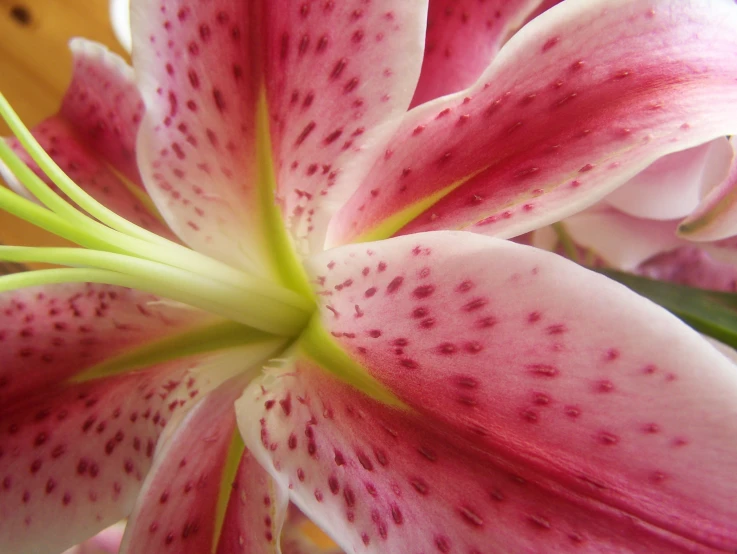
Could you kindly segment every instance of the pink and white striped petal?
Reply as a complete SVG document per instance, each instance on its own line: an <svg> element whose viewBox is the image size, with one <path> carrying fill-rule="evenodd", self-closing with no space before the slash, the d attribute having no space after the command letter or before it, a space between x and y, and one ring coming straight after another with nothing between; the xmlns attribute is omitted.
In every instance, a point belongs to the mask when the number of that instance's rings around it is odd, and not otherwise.
<svg viewBox="0 0 737 554"><path fill-rule="evenodd" d="M0 340L2 347L0 358L0 406L8 408L15 402L24 400L28 394L44 389L125 351L191 329L196 325L213 321L213 317L198 310L161 304L155 296L129 289L105 285L79 283L27 288L0 295Z"/></svg>
<svg viewBox="0 0 737 554"><path fill-rule="evenodd" d="M413 107L447 94L453 93L471 86L486 69L502 45L514 31L518 29L535 8L540 4L541 0L496 0L481 2L477 0L430 0L429 4L426 43L421 74L412 102Z"/></svg>
<svg viewBox="0 0 737 554"><path fill-rule="evenodd" d="M102 204L133 223L167 238L174 238L171 232L143 203L111 169L97 153L85 145L95 142L91 137L86 137L82 141L75 127L59 114L45 120L32 129L32 133L39 143L69 177L94 198ZM17 155L53 189L66 198L54 184L40 171L38 167L15 138L9 138L8 142ZM10 186L20 194L31 196L22 184L0 163L0 172Z"/></svg>
<svg viewBox="0 0 737 554"><path fill-rule="evenodd" d="M234 436L235 422L233 403L240 395L247 381L247 374L225 382L199 402L187 415L157 455L157 461L148 477L128 524L121 553L156 552L171 549L182 554L191 553L213 552L219 538L216 534L216 520L217 506L223 491L230 496L231 509L225 520L226 542L218 551L227 554L243 551L255 554L261 552L269 553L273 551L286 510L286 498L283 494L280 502L272 503L272 495L268 493L268 475L256 465L256 471L248 475L246 483L240 480L244 475L241 471L233 487L222 488L223 471ZM240 522L233 517L244 499L253 511L238 513L248 517ZM255 533L255 525L264 526L264 515L269 523L264 533ZM244 535L243 525L249 521L253 523ZM242 550L248 536L249 548ZM266 548L255 548L260 543L266 544Z"/></svg>
<svg viewBox="0 0 737 554"><path fill-rule="evenodd" d="M734 153L727 137L721 137L712 141L696 147L662 157L605 198L606 203L631 216L656 220L671 220L685 217L695 210L707 193L722 183L728 174Z"/></svg>
<svg viewBox="0 0 737 554"><path fill-rule="evenodd" d="M256 172L255 131L256 102L259 84L258 60L254 56L256 23L251 2L226 2L196 3L183 0L165 3L138 0L131 3L134 68L146 108L137 143L138 162L147 190L169 225L182 240L195 249L232 265L261 274L267 273L264 230L260 206L262 192Z"/></svg>
<svg viewBox="0 0 737 554"><path fill-rule="evenodd" d="M261 421L260 433L268 439L254 452L284 486L290 486L291 498L338 542L346 552L388 554L405 554L409 544L420 552L500 552L515 554L532 552L649 553L723 552L704 545L695 545L652 527L635 516L601 504L552 484L547 476L501 458L496 452L481 451L472 443L414 413L389 408L371 400L345 384L339 383L304 361L295 368L250 387L238 404L240 417ZM304 398L288 416L278 409L266 410L264 406L296 397ZM259 429L247 430L247 442L259 443Z"/></svg>
<svg viewBox="0 0 737 554"><path fill-rule="evenodd" d="M136 136L144 111L143 101L136 85L132 68L122 59L101 44L75 37L69 44L73 57L73 74L58 115L71 126L81 142L135 184L143 186L137 166L135 151Z"/></svg>
<svg viewBox="0 0 737 554"><path fill-rule="evenodd" d="M401 2L390 0L327 2L292 2L288 0L275 0L264 3L266 40L265 69L266 89L278 200L288 227L300 252L322 251L327 220L356 188L357 182L343 177L348 162L361 172L399 123L399 118L409 106L420 72L424 42L427 0L408 0Z"/></svg>
<svg viewBox="0 0 737 554"><path fill-rule="evenodd" d="M464 91L412 111L385 149L386 155L377 160L357 191L331 222L327 244L332 245L434 229L455 228L508 238L555 221L594 203L662 156L707 142L737 130L737 69L729 62L737 52L737 6L729 0L715 0L696 4L671 0L621 1L566 1L533 20L510 39L476 84Z"/></svg>
<svg viewBox="0 0 737 554"><path fill-rule="evenodd" d="M158 438L168 421L182 411L208 387L211 377L196 368L198 359L161 364L146 371L52 389L26 396L25 402L0 409L0 552L55 553L84 540L127 515L132 508L152 461Z"/></svg>
<svg viewBox="0 0 737 554"><path fill-rule="evenodd" d="M265 418L264 430L244 437L249 448L283 484L293 485L292 500L347 549L358 547L369 552L400 552L412 533L422 532L427 551L435 540L471 546L492 545L503 552L524 552L531 544L548 551L566 551L563 545L577 543L586 551L654 552L733 551L737 546L736 484L731 477L737 468L737 406L737 377L732 364L674 316L608 279L548 252L467 233L445 232L410 236L328 251L312 259L307 270L318 284L322 325L346 354L408 407L404 412L375 404L344 386L313 376L315 363L300 358L290 374L253 384L237 406L241 431L247 433L244 422ZM401 532L391 522L390 502L428 524L406 525ZM382 520L392 542L382 542ZM368 534L369 546L361 548L362 532ZM289 434L297 436L296 448L290 449ZM359 461L342 468L341 458ZM298 468L311 480L300 483ZM374 499L366 481L380 493ZM292 414L282 406L291 400Z"/></svg>
<svg viewBox="0 0 737 554"><path fill-rule="evenodd" d="M240 461L235 481L233 485L218 545L217 554L275 554L287 513L288 497L285 490L275 483L254 457L246 449ZM287 554L283 548L281 554Z"/></svg>
<svg viewBox="0 0 737 554"><path fill-rule="evenodd" d="M683 221L679 229L680 236L693 241L716 241L737 235L737 166L737 139L733 136L730 141L732 151L731 166L725 179L708 193L696 210Z"/></svg>

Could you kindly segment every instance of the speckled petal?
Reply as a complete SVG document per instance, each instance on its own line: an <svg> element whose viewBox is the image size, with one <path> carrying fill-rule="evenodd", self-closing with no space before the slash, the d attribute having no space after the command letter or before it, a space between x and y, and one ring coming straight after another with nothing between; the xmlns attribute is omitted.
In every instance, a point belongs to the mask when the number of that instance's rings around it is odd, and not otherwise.
<svg viewBox="0 0 737 554"><path fill-rule="evenodd" d="M702 145L662 157L605 198L605 202L625 213L636 217L657 220L671 220L685 217L695 210L705 195L724 181L729 172L734 153L727 137L721 137Z"/></svg>
<svg viewBox="0 0 737 554"><path fill-rule="evenodd" d="M413 107L441 96L459 91L473 84L488 66L500 48L512 32L518 29L535 8L539 6L542 0L495 0L480 2L476 0L430 0L429 4L426 43L421 74L412 102Z"/></svg>
<svg viewBox="0 0 737 554"><path fill-rule="evenodd" d="M264 549L251 548L240 551L256 554L272 552L286 511L286 496L272 506L272 495L263 496L261 488L241 487L244 483L238 481L231 487L222 488L223 470L234 437L235 419L233 404L247 382L242 376L225 382L199 402L187 415L157 455L157 460L148 477L129 521L121 550L122 554L131 553L164 551L168 548L181 554L211 552L215 550L217 506L221 492L229 495L238 504L243 499L250 500L250 494L259 494L250 507L261 506L261 510L246 514L252 517L253 522L264 526L263 517L268 515L270 523L267 527L268 541L252 524L248 526L249 539L262 539L270 548ZM249 485L254 485L259 481L254 477L261 475L267 489L270 481L267 474L256 465L257 472L249 476ZM232 543L218 551L224 554L235 554L239 550L230 548L238 543ZM233 532L232 514L223 528Z"/></svg>
<svg viewBox="0 0 737 554"><path fill-rule="evenodd" d="M366 177L360 174L361 186L330 223L327 246L434 229L463 229L508 238L553 222L594 203L662 156L692 147L737 131L737 68L730 60L737 54L737 6L730 0L687 3L679 0L565 1L531 21L508 41L478 82L464 91L417 108L408 115Z"/></svg>
<svg viewBox="0 0 737 554"><path fill-rule="evenodd" d="M211 379L205 372L197 373L197 359L160 365L142 372L48 390L26 398L25 402L0 411L0 551L30 554L54 554L82 541L124 517L131 511L145 476L151 465L158 438L169 420L174 418L205 391Z"/></svg>
<svg viewBox="0 0 737 554"><path fill-rule="evenodd" d="M132 183L143 186L136 162L135 149L136 136L144 111L143 102L135 82L132 68L122 59L102 45L85 39L75 38L70 43L74 63L72 79L66 92L58 115L71 125L80 141L128 178Z"/></svg>
<svg viewBox="0 0 737 554"><path fill-rule="evenodd" d="M679 231L683 237L693 241L713 241L723 239L737 235L737 139L733 136L730 140L732 151L731 167L727 176L720 184L708 193L699 207L682 222Z"/></svg>
<svg viewBox="0 0 737 554"><path fill-rule="evenodd" d="M218 546L217 554L275 554L287 512L288 498L286 491L277 484L249 452L245 451L240 462L232 490ZM231 400L231 420L234 420L232 402ZM282 547L282 554L287 554Z"/></svg>
<svg viewBox="0 0 737 554"><path fill-rule="evenodd" d="M252 2L230 1L205 3L182 0L170 2L135 0L131 4L131 23L133 31L133 65L146 108L137 143L138 161L146 187L161 213L177 235L191 247L232 265L262 274L269 273L262 217L259 180L256 171L255 130L256 104L260 77L257 60L253 54L256 38Z"/></svg>
<svg viewBox="0 0 737 554"><path fill-rule="evenodd" d="M119 215L142 227L167 238L175 238L166 225L159 220L111 169L94 149L89 148L95 139L80 135L74 125L61 115L56 115L43 121L32 129L32 134L65 173L83 189L99 202ZM45 176L15 138L7 139L11 147L28 166L58 193L59 189ZM26 190L4 166L0 163L0 173L11 187L22 195L30 196Z"/></svg>
<svg viewBox="0 0 737 554"><path fill-rule="evenodd" d="M633 552L717 552L737 549L736 487L737 377L733 365L678 319L614 282L554 255L532 248L467 233L445 232L416 235L337 249L314 258L307 268L318 284L322 323L337 345L401 401L407 409L383 406L316 370L318 363L299 357L294 366L251 385L237 405L240 429L247 434L246 422L262 421L261 428L243 437L249 447L291 491L293 500L348 551L403 553L408 543L422 545L422 550L527 552L532 551Z"/></svg>
<svg viewBox="0 0 737 554"><path fill-rule="evenodd" d="M141 346L210 321L213 317L196 310L159 303L156 296L124 288L94 284L65 284L22 289L0 295L0 342L2 346L0 361L0 405L6 408L27 395L56 383L136 346Z"/></svg>
<svg viewBox="0 0 737 554"><path fill-rule="evenodd" d="M409 105L420 71L424 41L427 0L375 0L369 3L363 0L294 2L289 0L272 0L264 3L266 35L265 77L278 199L285 219L300 252L323 250L324 233L330 216L355 189L359 181L344 178L347 164L358 166L359 171L367 169L366 164L388 138Z"/></svg>

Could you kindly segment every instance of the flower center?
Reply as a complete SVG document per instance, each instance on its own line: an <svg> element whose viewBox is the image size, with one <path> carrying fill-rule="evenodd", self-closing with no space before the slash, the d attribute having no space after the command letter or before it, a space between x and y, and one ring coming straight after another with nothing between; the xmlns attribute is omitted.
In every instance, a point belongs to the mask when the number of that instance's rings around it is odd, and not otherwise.
<svg viewBox="0 0 737 554"><path fill-rule="evenodd" d="M273 198L264 197L263 207L269 227L274 265L280 284L238 269L137 226L100 204L66 175L43 149L0 93L0 114L44 175L64 193L69 201L53 190L17 156L6 142L0 140L0 162L39 204L0 186L0 208L47 231L77 244L82 248L0 246L0 260L19 263L44 262L62 267L35 270L0 276L0 293L21 288L58 283L91 282L126 287L153 294L188 309L197 308L219 317L194 329L150 343L106 360L75 376L74 381L82 381L143 368L167 360L257 343L271 345L273 352L284 351L292 343L306 356L331 373L374 398L391 405L399 405L398 400L372 377L337 344L321 324L314 297L303 268L293 251ZM257 153L261 174L267 184L273 185L273 166L269 148L268 125L262 104L259 114Z"/></svg>
<svg viewBox="0 0 737 554"><path fill-rule="evenodd" d="M0 277L0 292L52 283L93 282L133 288L210 312L251 331L293 338L305 327L314 308L314 302L304 294L235 268L144 229L119 216L95 200L68 177L43 149L23 124L4 98L0 94L0 113L20 142L42 171L76 206L55 192L24 163L4 141L0 141L0 160L19 182L42 206L4 188L0 188L0 207L16 216L78 245L83 248L59 248L0 246L0 259L12 262L44 262L66 267L18 273Z"/></svg>

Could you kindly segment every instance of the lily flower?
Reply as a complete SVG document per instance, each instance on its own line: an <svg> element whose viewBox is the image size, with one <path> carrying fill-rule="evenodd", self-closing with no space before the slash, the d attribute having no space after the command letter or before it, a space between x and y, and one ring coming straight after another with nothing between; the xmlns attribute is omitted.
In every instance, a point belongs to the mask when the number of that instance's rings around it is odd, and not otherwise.
<svg viewBox="0 0 737 554"><path fill-rule="evenodd" d="M706 144L663 157L599 203L552 226L535 231L530 241L534 246L556 251L579 261L601 265L653 278L700 288L732 292L737 291L737 229L734 215L737 184L737 152L735 140L723 137Z"/></svg>
<svg viewBox="0 0 737 554"><path fill-rule="evenodd" d="M592 204L665 155L733 133L737 127L737 6L730 0L567 0L532 19L504 43L508 34L551 2L353 0L204 2L132 1L133 68L90 42L74 41L75 73L60 112L29 133L2 99L0 110L18 138L0 145L7 180L20 194L0 189L1 207L83 248L0 248L6 261L66 265L0 277L3 352L0 380L0 552L57 553L127 516L121 552L276 553L290 500L347 552L401 553L566 552L734 552L737 547L737 373L732 362L671 314L608 279L551 253L502 240L542 227ZM149 213L147 193L165 223Z"/></svg>

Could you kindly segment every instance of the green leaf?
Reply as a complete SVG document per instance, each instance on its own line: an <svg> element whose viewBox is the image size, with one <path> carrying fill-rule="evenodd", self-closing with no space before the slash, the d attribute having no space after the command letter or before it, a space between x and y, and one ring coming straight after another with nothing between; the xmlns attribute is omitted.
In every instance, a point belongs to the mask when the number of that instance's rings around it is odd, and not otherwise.
<svg viewBox="0 0 737 554"><path fill-rule="evenodd" d="M737 294L713 291L649 279L631 274L607 269L597 269L597 271L621 283L639 294L664 307L700 333L711 337L734 348L737 348Z"/></svg>

